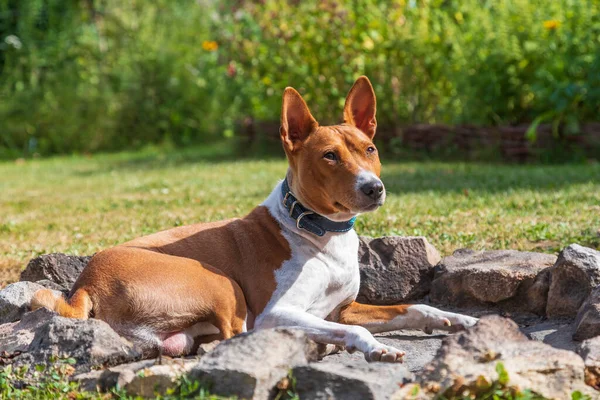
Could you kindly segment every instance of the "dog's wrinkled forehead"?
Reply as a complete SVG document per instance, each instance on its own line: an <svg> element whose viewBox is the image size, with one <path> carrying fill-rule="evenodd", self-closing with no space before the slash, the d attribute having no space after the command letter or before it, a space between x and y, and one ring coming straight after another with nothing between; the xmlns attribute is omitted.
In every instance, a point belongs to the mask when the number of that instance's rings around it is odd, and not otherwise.
<svg viewBox="0 0 600 400"><path fill-rule="evenodd" d="M328 126L322 126L318 127L312 136L307 141L307 146L311 151L320 150L326 151L331 150L335 150L344 152L347 151L351 153L364 154L364 149L373 143L365 134L355 127L345 124L340 125Z"/></svg>

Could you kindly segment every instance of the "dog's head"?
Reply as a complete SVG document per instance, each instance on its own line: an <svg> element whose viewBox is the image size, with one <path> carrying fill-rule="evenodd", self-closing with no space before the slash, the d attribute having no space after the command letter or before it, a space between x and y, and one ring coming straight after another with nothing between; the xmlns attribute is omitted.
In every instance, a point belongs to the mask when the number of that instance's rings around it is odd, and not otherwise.
<svg viewBox="0 0 600 400"><path fill-rule="evenodd" d="M344 121L341 125L327 126L319 126L302 97L296 90L290 87L286 88L283 97L280 132L281 138L290 166L290 185L293 192L304 205L320 214L337 221L347 220L359 213L375 210L384 203L386 195L384 187L379 177L381 166L377 150L372 140L376 130L376 100L374 90L368 78L362 76L355 82L346 99L343 114Z"/></svg>

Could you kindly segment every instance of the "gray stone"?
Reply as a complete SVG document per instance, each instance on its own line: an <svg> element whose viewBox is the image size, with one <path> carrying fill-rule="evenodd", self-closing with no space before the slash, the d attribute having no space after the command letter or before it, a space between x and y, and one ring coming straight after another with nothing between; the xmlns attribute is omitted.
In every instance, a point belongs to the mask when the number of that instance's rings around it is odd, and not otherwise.
<svg viewBox="0 0 600 400"><path fill-rule="evenodd" d="M433 360L442 343L442 339L446 337L446 334L437 334L431 335L427 334L422 331L412 330L403 330L374 334L375 338L381 343L398 348L406 353L403 364L411 372L419 371ZM345 351L326 356L322 361L325 362L349 363L359 366L365 366L369 364L365 359L363 354L359 352L349 353Z"/></svg>
<svg viewBox="0 0 600 400"><path fill-rule="evenodd" d="M598 251L575 244L572 244L564 249L559 255L557 262L550 270L551 274L546 313L548 317L561 317L563 316L574 317L583 303L594 288L600 286L600 252Z"/></svg>
<svg viewBox="0 0 600 400"><path fill-rule="evenodd" d="M575 332L573 336L574 340L580 341L600 335L600 287L598 287L593 289L590 295L581 306L577 315L575 322Z"/></svg>
<svg viewBox="0 0 600 400"><path fill-rule="evenodd" d="M577 352L583 358L585 366L585 380L588 385L600 391L600 336L594 338L586 340L578 347Z"/></svg>
<svg viewBox="0 0 600 400"><path fill-rule="evenodd" d="M9 285L0 291L0 324L19 320L23 314L29 310L30 302L35 292L45 287L32 282L17 282ZM56 292L56 294L60 294L60 292Z"/></svg>
<svg viewBox="0 0 600 400"><path fill-rule="evenodd" d="M206 354L210 352L216 348L220 342L220 340L216 340L206 343L201 343L198 348L197 355L201 356Z"/></svg>
<svg viewBox="0 0 600 400"><path fill-rule="evenodd" d="M50 280L46 279L38 281L35 282L35 283L44 287L45 288L62 292L65 296L65 298L68 294L69 290L67 289L63 286Z"/></svg>
<svg viewBox="0 0 600 400"><path fill-rule="evenodd" d="M476 326L468 330L446 338L434 361L421 372L417 374L417 380L421 388L433 395L442 395L447 397L468 392L475 394L490 383L498 379L497 364L502 363L509 376L508 386L522 390L527 389L548 398L570 398L571 393L577 390L583 393L591 393L591 389L584 384L584 361L573 352L553 348L543 343L529 340L519 330L517 325L511 320L495 316L482 317ZM410 388L405 388L396 394L395 398L402 398Z"/></svg>
<svg viewBox="0 0 600 400"><path fill-rule="evenodd" d="M574 327L571 320L560 319L550 320L540 321L532 325L521 327L521 331L533 340L542 342L558 349L562 349L571 351L575 351L578 345L578 343L573 340Z"/></svg>
<svg viewBox="0 0 600 400"><path fill-rule="evenodd" d="M301 399L327 400L332 399L355 400L367 400L388 399L399 387L412 379L412 374L401 364L391 364L381 363L361 364L324 362L294 367L292 374L296 381L296 392Z"/></svg>
<svg viewBox="0 0 600 400"><path fill-rule="evenodd" d="M20 281L30 281L34 282L44 280L49 280L59 285L64 290L70 290L76 280L91 258L91 256L72 256L59 253L45 254L31 260L28 264L25 270L21 274Z"/></svg>
<svg viewBox="0 0 600 400"><path fill-rule="evenodd" d="M103 321L95 319L81 320L61 317L45 309L39 309L25 315L20 323L12 325L7 328L17 339L5 347L11 353L9 362L19 365L29 365L53 363L56 359L75 358L75 372L80 373L88 371L94 367L116 365L141 358L141 354L126 340L113 331L108 324Z"/></svg>
<svg viewBox="0 0 600 400"><path fill-rule="evenodd" d="M201 383L210 387L211 393L222 396L234 396L247 399L264 399L269 398L277 391L276 386L279 381L287 376L291 368L300 365L305 365L310 361L316 360L317 354L317 347L303 331L284 329L265 329L242 334L220 343L214 350L202 357L197 366L193 368L190 374L190 379L198 379Z"/></svg>
<svg viewBox="0 0 600 400"><path fill-rule="evenodd" d="M21 320L18 322L9 323L0 325L0 357L10 360L14 357L19 355L24 352L28 351L30 345L35 335L36 330L53 318L57 314L44 308L24 314Z"/></svg>
<svg viewBox="0 0 600 400"><path fill-rule="evenodd" d="M443 258L435 268L435 272L430 294L430 302L457 307L488 307L492 306L504 311L513 312L528 312L541 315L545 313L547 293L549 285L549 277L546 270L554 264L557 256L546 254L508 250L486 251L458 250L451 256Z"/></svg>
<svg viewBox="0 0 600 400"><path fill-rule="evenodd" d="M93 392L98 391L105 392L117 387L122 388L129 396L153 397L159 395L165 395L167 391L177 388L179 378L190 371L198 362L196 358L176 359L164 358L160 365L154 360L146 360L125 364L102 370L97 370L77 375L73 379L80 383L80 387L84 390Z"/></svg>
<svg viewBox="0 0 600 400"><path fill-rule="evenodd" d="M422 298L429 292L433 275L433 269L440 259L438 251L423 237L398 237L392 236L378 238L360 237L359 256L361 283L357 301L369 304L393 304Z"/></svg>

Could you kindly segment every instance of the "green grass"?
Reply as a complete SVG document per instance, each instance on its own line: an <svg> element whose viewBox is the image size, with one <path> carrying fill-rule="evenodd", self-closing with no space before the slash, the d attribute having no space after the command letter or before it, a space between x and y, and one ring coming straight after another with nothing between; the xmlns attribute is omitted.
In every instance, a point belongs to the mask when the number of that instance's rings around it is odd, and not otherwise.
<svg viewBox="0 0 600 400"><path fill-rule="evenodd" d="M57 252L88 254L142 235L180 225L244 215L263 200L286 171L284 156L260 160L231 158L228 146L217 146L181 150L149 149L135 153L68 157L0 163L0 283L14 281L29 259L42 253ZM386 205L376 212L359 217L356 230L363 235L424 235L445 255L462 246L480 249L511 249L556 252L573 241L594 248L600 248L600 165L510 165L427 162L403 162L399 160L385 160L382 175L389 195Z"/></svg>
<svg viewBox="0 0 600 400"><path fill-rule="evenodd" d="M62 360L57 360L48 366L37 365L30 371L28 366L14 368L9 365L0 370L0 399L37 400L41 399L64 400L142 400L143 396L129 395L126 390L116 387L105 393L98 392L82 391L79 384L71 379L75 369L69 364L74 364L75 360L71 363L66 363ZM177 381L175 386L162 395L156 393L155 400L179 400L183 399L202 400L236 400L236 397L224 397L211 394L206 388L201 387L198 381L193 381L182 375Z"/></svg>

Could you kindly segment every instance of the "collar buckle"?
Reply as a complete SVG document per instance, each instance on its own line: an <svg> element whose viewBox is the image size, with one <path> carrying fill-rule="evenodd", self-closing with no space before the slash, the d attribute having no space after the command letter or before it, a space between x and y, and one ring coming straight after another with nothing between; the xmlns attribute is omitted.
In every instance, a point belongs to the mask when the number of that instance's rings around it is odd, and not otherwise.
<svg viewBox="0 0 600 400"><path fill-rule="evenodd" d="M306 211L302 213L301 213L296 220L296 227L299 229L301 229L300 224L301 219L306 216L309 215L314 214L314 212L310 211ZM294 204L295 205L296 201ZM293 210L293 205L292 208ZM291 213L290 214L291 216Z"/></svg>
<svg viewBox="0 0 600 400"><path fill-rule="evenodd" d="M291 191L288 191L285 195L282 202L283 204L283 206L287 208L287 200L290 195L291 195Z"/></svg>

